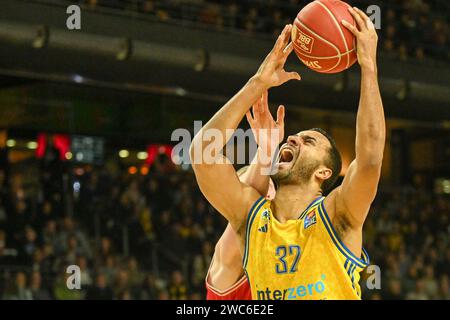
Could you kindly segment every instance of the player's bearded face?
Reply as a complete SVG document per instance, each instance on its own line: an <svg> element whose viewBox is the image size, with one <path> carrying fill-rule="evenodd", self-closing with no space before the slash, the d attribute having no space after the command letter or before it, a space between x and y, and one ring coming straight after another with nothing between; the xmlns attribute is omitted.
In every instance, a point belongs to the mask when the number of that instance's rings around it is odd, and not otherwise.
<svg viewBox="0 0 450 320"><path fill-rule="evenodd" d="M315 155L312 150L308 150L297 147L293 147L285 144L281 147L276 165L277 171L274 175L271 176L277 185L290 184L300 184L309 181L314 173L320 166L321 162Z"/></svg>

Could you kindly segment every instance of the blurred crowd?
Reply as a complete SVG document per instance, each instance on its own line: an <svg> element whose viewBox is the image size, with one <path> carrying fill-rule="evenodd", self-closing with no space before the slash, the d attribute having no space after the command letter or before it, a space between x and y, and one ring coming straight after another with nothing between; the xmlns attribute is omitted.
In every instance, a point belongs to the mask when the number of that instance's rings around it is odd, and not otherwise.
<svg viewBox="0 0 450 320"><path fill-rule="evenodd" d="M381 273L381 290L364 290L364 297L370 299L407 299L416 300L439 299L450 299L449 283L450 269L450 247L449 243L450 225L450 200L448 196L435 196L430 188L414 186L416 187L406 187L390 192L380 191L364 226L364 245L368 251L371 258L371 263L379 266Z"/></svg>
<svg viewBox="0 0 450 320"><path fill-rule="evenodd" d="M307 0L246 0L240 1L216 0L79 0L89 8L103 7L118 8L130 11L138 11L144 14L153 16L162 21L186 21L195 22L212 26L220 31L231 30L241 30L250 34L259 33L277 36L285 24L292 23L299 10L311 1ZM365 10L372 5L377 5L381 10L381 28L379 32L382 51L393 58L404 60L412 59L423 60L429 57L446 61L450 60L449 39L450 33L449 22L450 2L445 0L396 0L392 1L370 0L354 0L347 2Z"/></svg>
<svg viewBox="0 0 450 320"><path fill-rule="evenodd" d="M64 178L67 168L52 161L38 168L37 175L31 178L19 169L11 173L0 170L1 193L0 198L0 297L6 299L204 299L204 280L213 252L213 246L226 226L225 221L208 206L196 187L191 173L180 172L162 155L153 165L148 176L129 174L127 168L78 168L71 173L71 191L64 191ZM71 265L79 266L81 273L81 290L69 290L66 284L71 275L66 268ZM67 214L67 201L72 198L73 215Z"/></svg>
<svg viewBox="0 0 450 320"><path fill-rule="evenodd" d="M37 168L36 174L31 177L19 168L0 172L0 298L9 299L201 299L205 297L204 280L216 242L226 227L226 222L202 197L192 173L176 167L164 156L159 156L147 174L130 174L125 166L107 164L101 167L88 167L70 168L50 162ZM429 189L404 187L391 191L380 191L364 229L364 244L371 257L371 262L381 268L381 290L363 290L366 299L449 299L449 268L450 264L449 229L450 201L448 197L434 195ZM71 290L66 287L71 274L66 271L69 265L79 265L81 290ZM63 187L68 179L70 188Z"/></svg>

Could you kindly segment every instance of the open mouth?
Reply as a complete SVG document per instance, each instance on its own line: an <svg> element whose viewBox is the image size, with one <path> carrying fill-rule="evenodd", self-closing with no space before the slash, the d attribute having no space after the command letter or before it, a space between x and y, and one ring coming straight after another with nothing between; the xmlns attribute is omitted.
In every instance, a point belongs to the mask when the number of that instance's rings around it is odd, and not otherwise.
<svg viewBox="0 0 450 320"><path fill-rule="evenodd" d="M280 165L282 163L289 163L293 161L294 155L293 151L287 148L284 148L284 149L280 151L280 156L279 161Z"/></svg>

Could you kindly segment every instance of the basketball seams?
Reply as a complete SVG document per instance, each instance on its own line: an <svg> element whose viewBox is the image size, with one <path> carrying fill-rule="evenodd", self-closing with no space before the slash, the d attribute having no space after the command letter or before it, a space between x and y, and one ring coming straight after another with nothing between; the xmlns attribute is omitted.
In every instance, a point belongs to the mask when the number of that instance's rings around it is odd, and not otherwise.
<svg viewBox="0 0 450 320"><path fill-rule="evenodd" d="M314 1L314 2L319 4L322 8L324 8L326 12L330 15L336 26L343 40L346 51L346 52L350 52L349 51L348 45L342 30L336 18L329 8L319 0ZM351 56L347 55L347 63L346 68L348 68L350 63L350 57Z"/></svg>
<svg viewBox="0 0 450 320"><path fill-rule="evenodd" d="M342 57L345 55L349 55L353 52L355 51L355 47L354 49L348 51L334 56L329 56L321 57L313 56L306 54L302 52L300 54L306 57L316 59L330 59ZM294 47L295 47L300 50L301 50L301 48L293 42Z"/></svg>
<svg viewBox="0 0 450 320"><path fill-rule="evenodd" d="M339 49L339 48L329 41L322 37L318 34L305 25L298 17L296 17L295 22L297 22L299 23L301 27L305 28L305 29L316 37L328 44L337 52L339 60L338 61L333 67L326 70L320 71L321 72L328 72L336 68L340 63L343 57L339 56L341 53ZM295 40L293 43L295 44ZM304 53L299 53L302 54Z"/></svg>

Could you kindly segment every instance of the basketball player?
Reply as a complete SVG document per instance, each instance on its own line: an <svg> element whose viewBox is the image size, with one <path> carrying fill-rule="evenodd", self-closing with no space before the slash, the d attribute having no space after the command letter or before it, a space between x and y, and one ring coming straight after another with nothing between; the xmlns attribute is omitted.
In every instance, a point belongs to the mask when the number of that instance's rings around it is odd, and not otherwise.
<svg viewBox="0 0 450 320"><path fill-rule="evenodd" d="M223 234L216 245L214 254L205 281L207 294L206 296L207 300L252 300L250 286L246 276L242 267L242 256L239 245L239 237L229 223ZM261 98L253 105L253 117L249 111L246 116L253 131L256 142L261 145L259 130L261 128L273 127L279 129L279 135L273 137L276 141L271 145L277 145L283 140L284 134L284 106L279 106L277 114L277 121L275 122L272 117L269 110L267 92L265 92ZM260 153L263 152L260 147L255 159L250 166L246 166L240 169L237 174L241 182L250 186L257 190L261 195L266 195L266 199L271 200L275 197L275 189L272 181L259 173L264 168L263 161L260 160ZM269 148L264 152L270 152Z"/></svg>
<svg viewBox="0 0 450 320"><path fill-rule="evenodd" d="M277 187L276 197L271 201L267 200L254 189L239 180L231 164L224 162L224 157L217 151L216 164L194 163L193 167L200 188L207 199L229 222L238 235L243 256L243 266L249 281L253 299L360 299L359 274L369 263L368 256L362 248L362 227L375 196L380 175L385 141L385 120L377 77L376 51L378 39L373 23L360 9L350 9L358 27L342 22L356 37L358 62L361 69L361 90L356 122L356 157L350 165L341 185L332 189L341 169L341 158L333 140L326 132L320 129L311 129L289 136L285 144L280 148L276 173L271 176ZM292 51L292 43L288 44L292 26L287 25L256 73L236 95L222 107L194 138L191 148L191 157L195 158L196 149L204 150L210 143L202 138L205 131L211 129L220 130L225 138L225 129L236 128L250 106L268 89L301 77L295 72L285 72L284 67L287 58Z"/></svg>

